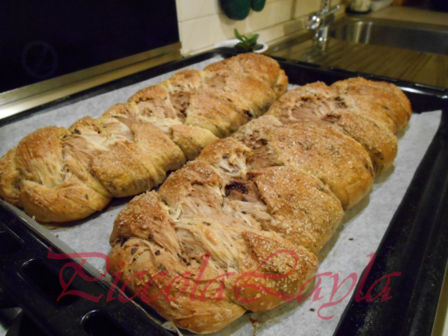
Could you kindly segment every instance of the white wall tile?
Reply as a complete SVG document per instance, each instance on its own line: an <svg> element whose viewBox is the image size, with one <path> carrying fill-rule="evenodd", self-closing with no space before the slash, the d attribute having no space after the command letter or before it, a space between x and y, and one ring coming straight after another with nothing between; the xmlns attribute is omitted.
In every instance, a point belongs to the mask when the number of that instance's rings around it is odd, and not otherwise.
<svg viewBox="0 0 448 336"><path fill-rule="evenodd" d="M299 16L307 15L320 9L321 4L321 0L296 0L295 7L294 18L301 17Z"/></svg>
<svg viewBox="0 0 448 336"><path fill-rule="evenodd" d="M179 20L179 27L183 53L190 53L197 49L201 49L207 46L213 47L215 43L230 38L234 38L234 28L236 28L242 33L258 32L260 30L287 21L291 18L292 5L294 0L271 0L266 3L265 7L261 12L251 11L248 17L244 20L232 20L228 18L220 11L219 14L213 14L194 18L187 20ZM180 2L188 0L176 0Z"/></svg>
<svg viewBox="0 0 448 336"><path fill-rule="evenodd" d="M182 22L183 21L201 17L214 14L218 14L220 11L218 0L176 0L176 5L177 11L178 21Z"/></svg>
<svg viewBox="0 0 448 336"><path fill-rule="evenodd" d="M213 48L215 43L230 38L234 38L234 28L236 28L242 33L246 33L256 32L260 34L260 40L267 41L281 38L282 36L290 33L286 27L285 23L312 13L320 8L320 0L267 0L265 8L260 12L251 11L248 17L244 20L232 20L226 17L220 8L218 0L176 0L178 15L180 37L182 45L182 53L187 54L195 53L195 51ZM342 0L332 0L332 4L340 1Z"/></svg>

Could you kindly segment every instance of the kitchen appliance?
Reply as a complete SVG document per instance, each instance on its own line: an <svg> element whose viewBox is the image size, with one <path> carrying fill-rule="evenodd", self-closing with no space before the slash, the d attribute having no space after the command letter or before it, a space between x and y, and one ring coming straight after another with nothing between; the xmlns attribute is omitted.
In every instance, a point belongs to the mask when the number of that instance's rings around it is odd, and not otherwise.
<svg viewBox="0 0 448 336"><path fill-rule="evenodd" d="M63 2L55 0L38 1L18 0L8 0L0 2L0 67L2 71L0 78L0 118L8 116L108 81L166 62L180 58L180 45L175 0L157 1L130 0L125 2L100 0L92 1L80 1L68 0Z"/></svg>

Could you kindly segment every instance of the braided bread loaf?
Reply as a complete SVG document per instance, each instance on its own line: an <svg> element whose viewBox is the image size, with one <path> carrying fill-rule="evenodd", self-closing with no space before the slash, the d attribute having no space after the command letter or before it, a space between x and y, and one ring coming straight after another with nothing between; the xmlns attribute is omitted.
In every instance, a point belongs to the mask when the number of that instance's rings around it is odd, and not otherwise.
<svg viewBox="0 0 448 336"><path fill-rule="evenodd" d="M339 82L330 87L322 83L315 83L291 90L280 98L266 114L244 125L232 136L207 146L197 158L170 175L157 192L151 191L135 197L117 216L111 236L110 273L119 274L123 284L166 318L181 327L197 333L213 332L225 327L248 310L256 312L269 310L295 297L306 289L318 265L318 253L334 233L344 214L344 210L352 207L370 191L376 173L391 165L395 157L397 140L392 132L403 129L409 120L411 111L409 102L399 89L391 85L357 78Z"/></svg>
<svg viewBox="0 0 448 336"><path fill-rule="evenodd" d="M166 176L167 172L179 168L187 160L195 158L205 146L233 132L251 118L263 114L280 94L286 91L288 83L287 78L276 61L266 56L254 54L243 54L210 65L203 70L182 70L164 82L141 90L131 97L127 103L115 105L98 118L84 117L67 129L53 126L42 128L23 138L18 145L0 159L0 197L21 208L40 222L65 222L84 218L106 206L112 198L135 195L159 185Z"/></svg>

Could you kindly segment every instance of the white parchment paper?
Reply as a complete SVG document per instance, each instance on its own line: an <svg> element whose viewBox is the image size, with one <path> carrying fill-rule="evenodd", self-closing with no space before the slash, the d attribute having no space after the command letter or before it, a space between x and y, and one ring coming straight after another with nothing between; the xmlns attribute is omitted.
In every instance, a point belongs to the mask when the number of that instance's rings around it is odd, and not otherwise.
<svg viewBox="0 0 448 336"><path fill-rule="evenodd" d="M293 302L287 303L267 313L255 314L247 314L216 335L256 335L261 336L276 335L296 335L317 336L332 335L350 297L349 288L352 281L346 281L338 290L332 302L347 296L340 303L327 308L324 304L329 302L335 274L339 277L339 284L349 276L358 279L369 260L368 254L374 253L418 166L440 123L441 110L413 115L408 128L400 137L397 157L393 168L378 177L370 195L346 214L338 232L320 255L321 263L318 273L333 274L333 278L322 277L320 298L311 298L301 303ZM0 156L16 145L23 136L43 126L54 125L68 127L75 121L86 115L97 117L114 104L125 101L139 89L159 82L171 76L171 72L148 80L56 108L50 108L0 127ZM105 210L71 226L52 230L53 234L77 252L100 252L106 254L111 250L108 241L115 217L129 199L116 199ZM89 262L102 273L104 269L104 260L90 258ZM207 65L221 59L217 57L187 67L201 69ZM0 335L4 334L0 325Z"/></svg>

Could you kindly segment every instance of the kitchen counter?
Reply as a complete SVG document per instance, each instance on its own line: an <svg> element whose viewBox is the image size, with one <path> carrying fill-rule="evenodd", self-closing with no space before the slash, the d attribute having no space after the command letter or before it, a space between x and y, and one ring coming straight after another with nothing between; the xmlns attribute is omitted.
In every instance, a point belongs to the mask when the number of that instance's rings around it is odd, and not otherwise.
<svg viewBox="0 0 448 336"><path fill-rule="evenodd" d="M310 33L306 33L296 38L275 46L269 51L269 55L313 63L326 67L334 67L356 72L367 73L420 83L442 88L448 88L448 55L425 52L380 45L355 43L345 40L329 38L325 52L314 48ZM443 25L448 27L448 13L444 13L404 7L389 7L364 16L366 18L375 18Z"/></svg>

